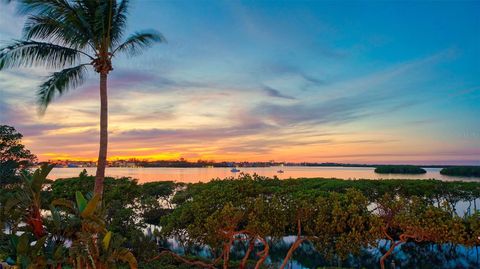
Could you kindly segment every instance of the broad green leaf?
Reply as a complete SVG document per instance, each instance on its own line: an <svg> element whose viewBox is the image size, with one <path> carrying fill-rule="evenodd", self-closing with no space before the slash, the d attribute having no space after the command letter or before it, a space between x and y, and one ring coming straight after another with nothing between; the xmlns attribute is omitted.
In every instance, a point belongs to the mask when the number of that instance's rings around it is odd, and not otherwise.
<svg viewBox="0 0 480 269"><path fill-rule="evenodd" d="M45 245L46 239L47 241L47 236L43 236L45 237L40 238L33 247L32 251L34 255L35 254L38 255L38 254L42 249Z"/></svg>
<svg viewBox="0 0 480 269"><path fill-rule="evenodd" d="M51 202L51 205L55 207L58 206L64 207L68 209L74 213L75 211L75 207L73 202L69 200L62 198L58 198L60 199L56 199Z"/></svg>
<svg viewBox="0 0 480 269"><path fill-rule="evenodd" d="M41 190L43 184L45 180L46 179L42 177L40 173L35 173L33 177L32 178L30 187L34 193L39 193Z"/></svg>
<svg viewBox="0 0 480 269"><path fill-rule="evenodd" d="M32 190L37 193L41 191L41 188L45 181L48 175L51 171L53 169L54 165L45 164L40 167L40 168L36 170L32 178L31 185Z"/></svg>
<svg viewBox="0 0 480 269"><path fill-rule="evenodd" d="M83 212L83 211L87 205L87 201L81 192L77 191L75 194L76 198L77 206L79 210L79 212Z"/></svg>
<svg viewBox="0 0 480 269"><path fill-rule="evenodd" d="M63 246L60 246L56 247L56 249L54 253L54 258L57 260L61 260L59 259L63 258L63 250L64 250Z"/></svg>
<svg viewBox="0 0 480 269"><path fill-rule="evenodd" d="M30 184L31 178L28 172L26 171L21 171L21 177L29 186Z"/></svg>
<svg viewBox="0 0 480 269"><path fill-rule="evenodd" d="M95 195L88 203L85 207L84 210L81 211L81 216L85 218L92 216L98 205L101 200L99 195Z"/></svg>
<svg viewBox="0 0 480 269"><path fill-rule="evenodd" d="M110 231L108 232L107 232L103 239L102 243L103 243L104 250L108 250L110 243L112 235L112 232Z"/></svg>
<svg viewBox="0 0 480 269"><path fill-rule="evenodd" d="M48 175L54 167L54 165L52 164L45 164L43 165L42 165L40 173L42 178L46 179Z"/></svg>
<svg viewBox="0 0 480 269"><path fill-rule="evenodd" d="M17 249L16 249L18 254L25 254L28 252L29 248L29 238L27 233L23 233L18 239Z"/></svg>
<svg viewBox="0 0 480 269"><path fill-rule="evenodd" d="M19 236L15 235L11 235L10 238L11 245L16 249L18 245L19 240Z"/></svg>
<svg viewBox="0 0 480 269"><path fill-rule="evenodd" d="M61 215L60 214L59 210L58 210L52 205L50 205L49 208L51 212L53 224L56 227L60 227L62 223Z"/></svg>
<svg viewBox="0 0 480 269"><path fill-rule="evenodd" d="M11 198L9 199L8 199L4 206L4 210L5 212L9 212L11 210L16 206L22 202L17 198Z"/></svg>
<svg viewBox="0 0 480 269"><path fill-rule="evenodd" d="M123 261L128 263L130 267L130 269L137 269L138 267L137 261L133 254L131 252L127 251L124 253L120 253L119 258L119 260Z"/></svg>

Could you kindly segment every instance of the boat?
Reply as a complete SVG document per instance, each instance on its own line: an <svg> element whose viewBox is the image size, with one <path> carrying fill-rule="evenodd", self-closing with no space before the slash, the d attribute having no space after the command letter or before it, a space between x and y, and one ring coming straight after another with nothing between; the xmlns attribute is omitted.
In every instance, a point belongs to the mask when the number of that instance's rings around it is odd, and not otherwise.
<svg viewBox="0 0 480 269"><path fill-rule="evenodd" d="M234 173L239 172L240 172L240 170L236 168L232 168L234 169L229 170Z"/></svg>
<svg viewBox="0 0 480 269"><path fill-rule="evenodd" d="M282 170L278 170L277 173L284 173L284 171Z"/></svg>

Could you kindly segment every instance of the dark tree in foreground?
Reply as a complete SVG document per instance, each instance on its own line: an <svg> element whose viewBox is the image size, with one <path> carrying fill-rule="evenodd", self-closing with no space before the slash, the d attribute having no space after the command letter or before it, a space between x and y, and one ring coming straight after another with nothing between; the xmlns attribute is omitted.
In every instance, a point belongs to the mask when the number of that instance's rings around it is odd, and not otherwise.
<svg viewBox="0 0 480 269"><path fill-rule="evenodd" d="M112 63L113 58L123 53L134 55L156 42L166 41L162 35L154 31L147 31L137 32L125 39L123 37L127 23L127 16L130 0L17 0L12 2L17 3L21 13L28 15L23 30L22 40L15 40L0 49L0 70L8 68L38 66L63 69L51 74L46 81L41 84L37 92L40 111L43 112L54 98L83 83L90 66L99 75L100 85L100 144L94 192L101 196L103 192L103 185L107 156L108 128L107 80L109 73L113 70Z"/></svg>
<svg viewBox="0 0 480 269"><path fill-rule="evenodd" d="M18 132L13 127L5 125L0 125L0 184L10 183L14 183L18 179L17 174L19 169L28 167L32 165L36 160L36 156L29 151L21 142L23 136Z"/></svg>

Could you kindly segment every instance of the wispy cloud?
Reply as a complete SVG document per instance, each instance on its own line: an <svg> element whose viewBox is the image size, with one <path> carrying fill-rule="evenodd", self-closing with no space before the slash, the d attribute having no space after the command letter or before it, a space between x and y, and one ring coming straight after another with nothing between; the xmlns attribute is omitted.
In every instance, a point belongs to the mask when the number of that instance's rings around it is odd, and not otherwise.
<svg viewBox="0 0 480 269"><path fill-rule="evenodd" d="M287 99L291 100L295 100L296 98L294 97L282 94L280 91L267 86L266 85L263 89L268 96L273 97Z"/></svg>
<svg viewBox="0 0 480 269"><path fill-rule="evenodd" d="M303 70L302 69L291 64L279 62L276 62L271 64L266 64L261 66L261 70L270 76L276 77L281 76L299 77L306 82L318 86L328 83L324 80L317 76L308 73Z"/></svg>

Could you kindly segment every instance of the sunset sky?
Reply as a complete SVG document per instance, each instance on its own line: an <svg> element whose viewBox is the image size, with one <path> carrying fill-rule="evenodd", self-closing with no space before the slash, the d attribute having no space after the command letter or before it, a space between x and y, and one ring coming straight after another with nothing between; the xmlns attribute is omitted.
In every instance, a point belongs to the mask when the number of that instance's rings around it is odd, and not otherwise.
<svg viewBox="0 0 480 269"><path fill-rule="evenodd" d="M135 58L116 58L109 82L110 130L109 158L188 159L247 161L291 161L377 163L480 164L480 2L459 1L455 2L400 2L246 1L134 1L130 14L129 32L144 29L155 29L163 33L168 41ZM30 68L0 71L0 124L12 125L24 135L24 144L41 159L95 159L97 155L99 111L98 76L92 71L86 84L54 101L43 117L38 115L35 103L35 90L50 70ZM21 38L23 18L15 14L15 6L2 4L0 8L0 42Z"/></svg>

